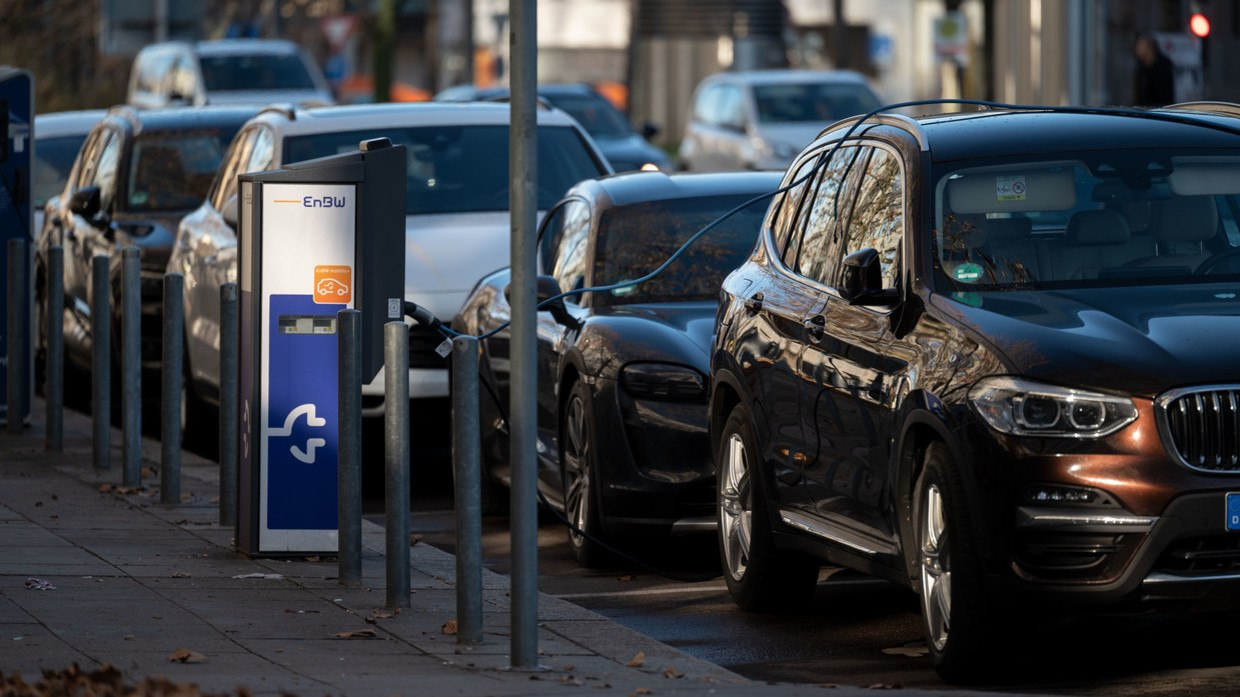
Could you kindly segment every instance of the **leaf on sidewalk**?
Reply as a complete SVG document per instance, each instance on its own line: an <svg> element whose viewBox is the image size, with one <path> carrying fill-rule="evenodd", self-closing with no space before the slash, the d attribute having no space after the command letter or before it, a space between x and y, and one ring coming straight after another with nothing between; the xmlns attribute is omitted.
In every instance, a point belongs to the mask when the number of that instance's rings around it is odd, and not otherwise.
<svg viewBox="0 0 1240 697"><path fill-rule="evenodd" d="M26 579L24 584L27 589L46 591L49 590L56 590L56 586L45 580L32 577Z"/></svg>
<svg viewBox="0 0 1240 697"><path fill-rule="evenodd" d="M186 648L178 648L166 658L170 662L192 664L204 663L207 659L205 655Z"/></svg>
<svg viewBox="0 0 1240 697"><path fill-rule="evenodd" d="M653 690L649 688L645 687L637 687L631 695L646 695L653 694Z"/></svg>
<svg viewBox="0 0 1240 697"><path fill-rule="evenodd" d="M269 573L253 572L255 573L235 575L231 577L234 579L247 579L252 578L270 580L280 580L284 578L283 575L276 573Z"/></svg>
<svg viewBox="0 0 1240 697"><path fill-rule="evenodd" d="M617 581L624 582L630 582L634 580L635 576L630 574L631 575L625 575L618 577Z"/></svg>
<svg viewBox="0 0 1240 697"><path fill-rule="evenodd" d="M441 628L442 633L446 635L456 635L458 631L458 621L454 618L446 621Z"/></svg>
<svg viewBox="0 0 1240 697"><path fill-rule="evenodd" d="M188 578L192 576L188 572L177 571L172 574L172 578Z"/></svg>
<svg viewBox="0 0 1240 697"><path fill-rule="evenodd" d="M685 675L673 666L669 666L664 669L662 673L665 678L674 679L682 678Z"/></svg>
<svg viewBox="0 0 1240 697"><path fill-rule="evenodd" d="M378 636L374 629L359 629L357 630L349 630L338 632L333 636L339 638L372 638Z"/></svg>
<svg viewBox="0 0 1240 697"><path fill-rule="evenodd" d="M626 664L627 667L638 668L644 664L647 655L642 651L639 650Z"/></svg>

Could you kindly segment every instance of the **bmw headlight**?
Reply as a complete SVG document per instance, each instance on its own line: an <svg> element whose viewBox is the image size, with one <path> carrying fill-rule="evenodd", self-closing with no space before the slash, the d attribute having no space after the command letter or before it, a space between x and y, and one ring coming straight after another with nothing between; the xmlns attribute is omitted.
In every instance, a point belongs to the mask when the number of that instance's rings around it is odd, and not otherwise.
<svg viewBox="0 0 1240 697"><path fill-rule="evenodd" d="M679 401L705 400L706 395L706 383L703 375L692 368L672 364L654 363L630 363L621 370L620 381L624 390L634 398Z"/></svg>
<svg viewBox="0 0 1240 697"><path fill-rule="evenodd" d="M986 422L997 431L1013 435L1095 438L1112 434L1137 419L1137 410L1131 399L1110 395L1078 390L1007 377L981 379L969 392L969 400Z"/></svg>

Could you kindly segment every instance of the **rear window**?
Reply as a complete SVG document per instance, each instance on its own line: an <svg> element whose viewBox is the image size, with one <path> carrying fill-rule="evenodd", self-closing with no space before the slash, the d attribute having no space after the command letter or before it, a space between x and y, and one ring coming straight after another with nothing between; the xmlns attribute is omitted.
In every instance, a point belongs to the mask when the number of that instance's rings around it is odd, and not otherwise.
<svg viewBox="0 0 1240 697"><path fill-rule="evenodd" d="M132 150L125 198L127 211L172 211L192 209L203 202L227 147L237 128L224 128L219 130L188 133L153 133L135 140Z"/></svg>
<svg viewBox="0 0 1240 697"><path fill-rule="evenodd" d="M205 87L209 91L232 91L298 89L315 89L316 85L307 67L299 55L262 54L258 55L236 55L204 56L199 59Z"/></svg>
<svg viewBox="0 0 1240 697"><path fill-rule="evenodd" d="M38 140L36 148L36 156L32 166L34 185L32 190L35 208L41 208L50 197L60 194L64 186L75 159L87 134L52 138L43 138Z"/></svg>
<svg viewBox="0 0 1240 697"><path fill-rule="evenodd" d="M407 215L471 212L504 211L509 209L509 165L508 126L443 126L360 130L299 136L285 139L284 163L292 163L356 150L360 140L386 136L396 145L407 147L406 211ZM575 183L605 173L577 131L567 126L538 128L538 209L549 209Z"/></svg>
<svg viewBox="0 0 1240 697"><path fill-rule="evenodd" d="M641 203L612 209L600 219L593 282L597 285L609 285L641 277L654 270L696 233L720 216L763 192L756 192L751 195L726 196ZM767 206L765 200L746 207L707 232L670 265L665 272L641 284L595 295L593 303L611 305L633 303L717 299L723 278L751 252Z"/></svg>
<svg viewBox="0 0 1240 697"><path fill-rule="evenodd" d="M804 122L831 122L851 116L869 112L882 106L870 88L860 84L816 83L757 85L753 89L759 122L765 123Z"/></svg>

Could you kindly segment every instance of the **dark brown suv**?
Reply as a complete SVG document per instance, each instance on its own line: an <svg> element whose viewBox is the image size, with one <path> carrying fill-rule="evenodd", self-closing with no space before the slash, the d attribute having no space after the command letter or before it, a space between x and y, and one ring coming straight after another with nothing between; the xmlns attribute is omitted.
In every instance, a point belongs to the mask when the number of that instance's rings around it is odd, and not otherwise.
<svg viewBox="0 0 1240 697"><path fill-rule="evenodd" d="M751 257L725 280L712 357L711 432L716 454L720 542L728 586L738 606L755 609L807 598L825 561L906 584L920 595L929 650L941 675L952 681L976 677L1002 633L1021 631L1012 608L1036 608L1045 616L1091 610L1240 606L1240 209L1240 106L1198 103L1151 111L1088 109L1002 109L916 118L888 115L837 122L796 158L773 201Z"/></svg>

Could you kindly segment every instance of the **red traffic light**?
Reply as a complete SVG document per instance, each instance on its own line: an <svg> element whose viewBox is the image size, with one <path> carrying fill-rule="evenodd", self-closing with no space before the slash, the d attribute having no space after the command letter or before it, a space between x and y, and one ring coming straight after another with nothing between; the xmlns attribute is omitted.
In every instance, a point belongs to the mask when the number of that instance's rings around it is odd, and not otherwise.
<svg viewBox="0 0 1240 697"><path fill-rule="evenodd" d="M1203 14L1199 12L1192 14L1189 21L1189 28L1192 34L1201 38L1206 38L1209 34L1211 29L1210 20Z"/></svg>

